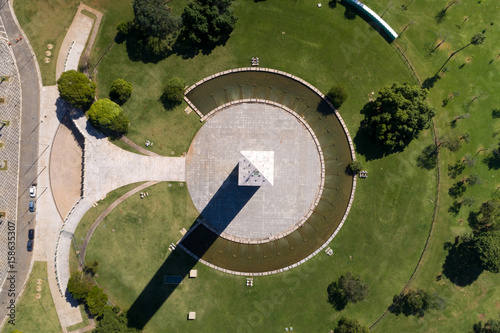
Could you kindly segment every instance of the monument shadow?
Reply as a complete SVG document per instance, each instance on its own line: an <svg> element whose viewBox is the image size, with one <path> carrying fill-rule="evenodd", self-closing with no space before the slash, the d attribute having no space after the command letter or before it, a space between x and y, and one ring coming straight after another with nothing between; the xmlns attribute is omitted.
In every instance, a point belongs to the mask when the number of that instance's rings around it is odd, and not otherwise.
<svg viewBox="0 0 500 333"><path fill-rule="evenodd" d="M137 329L142 330L149 321L175 290L178 285L174 284L164 284L164 277L168 275L180 276L184 280L188 275L198 261L181 249L177 247L159 268L127 312L129 326ZM196 252L200 257L209 249L219 236L250 200L260 187L256 186L238 186L238 165L236 165L204 209L191 226L190 230L198 225L198 219L206 218L217 226L217 232L208 232L201 242L194 244L190 244L189 247L196 246ZM188 236L185 236L180 243L188 242Z"/></svg>

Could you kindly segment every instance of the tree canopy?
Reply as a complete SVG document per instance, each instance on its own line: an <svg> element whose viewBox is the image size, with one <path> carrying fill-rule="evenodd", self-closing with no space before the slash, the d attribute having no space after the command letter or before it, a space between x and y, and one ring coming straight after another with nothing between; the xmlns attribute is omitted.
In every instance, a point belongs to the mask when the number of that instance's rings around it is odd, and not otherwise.
<svg viewBox="0 0 500 333"><path fill-rule="evenodd" d="M102 315L104 310L104 308L108 300L108 296L104 293L103 289L98 287L99 286L94 286L89 292L86 298L85 297L85 301L91 314L96 315Z"/></svg>
<svg viewBox="0 0 500 333"><path fill-rule="evenodd" d="M342 317L339 321L337 326L334 330L334 333L367 333L369 332L369 328L365 326L360 324L357 320L344 317Z"/></svg>
<svg viewBox="0 0 500 333"><path fill-rule="evenodd" d="M189 3L186 7L182 15L182 19L184 27L181 33L186 41L191 44L199 47L204 46L212 46L224 44L233 30L237 20L237 18L230 7L232 0L196 0Z"/></svg>
<svg viewBox="0 0 500 333"><path fill-rule="evenodd" d="M361 281L360 276L353 276L350 272L345 275L341 276L337 282L333 282L329 285L327 289L328 295L328 300L337 310L341 310L349 303L355 303L359 301L363 300L367 297L368 293L368 286L365 282Z"/></svg>
<svg viewBox="0 0 500 333"><path fill-rule="evenodd" d="M161 97L161 101L166 109L171 109L177 105L181 103L184 97L184 94L186 83L183 79L177 77L173 77L167 81L166 87L164 92Z"/></svg>
<svg viewBox="0 0 500 333"><path fill-rule="evenodd" d="M144 32L149 36L161 39L165 39L167 35L174 33L181 27L181 19L172 15L170 10L165 0L134 0L133 7L135 17L135 21Z"/></svg>
<svg viewBox="0 0 500 333"><path fill-rule="evenodd" d="M436 294L432 294L426 291L420 289L414 290L410 289L409 291L403 294L394 296L393 300L393 304L389 308L390 312L398 315L402 313L407 316L412 315L420 317L424 316L425 312L432 309L439 309L444 307L444 300Z"/></svg>
<svg viewBox="0 0 500 333"><path fill-rule="evenodd" d="M114 132L124 134L128 132L129 119L124 113L122 109L119 105L108 99L100 99L93 104L90 108L88 112L88 116L91 122L96 126L102 130L107 133Z"/></svg>
<svg viewBox="0 0 500 333"><path fill-rule="evenodd" d="M475 238L475 246L478 253L484 269L494 273L500 273L500 230L491 230L479 233Z"/></svg>
<svg viewBox="0 0 500 333"><path fill-rule="evenodd" d="M117 79L112 82L112 83L110 91L110 98L117 103L121 105L122 104L126 102L130 97L132 92L132 84L131 84L126 81L122 79Z"/></svg>
<svg viewBox="0 0 500 333"><path fill-rule="evenodd" d="M118 307L113 307L105 306L94 330L93 329L93 333L131 333L140 332L134 328L128 327L127 317L125 312L121 311Z"/></svg>
<svg viewBox="0 0 500 333"><path fill-rule="evenodd" d="M94 100L96 88L96 84L89 79L85 74L77 72L76 70L72 70L63 72L57 82L59 92L61 98L74 107L78 108L87 109L91 105Z"/></svg>
<svg viewBox="0 0 500 333"><path fill-rule="evenodd" d="M364 106L363 111L365 118L362 123L362 128L366 130L381 144L389 150L396 150L401 149L408 145L422 130L428 127L431 120L436 113L436 109L429 104L426 100L429 90L403 83L385 87L380 90L379 95L375 101L371 101Z"/></svg>
<svg viewBox="0 0 500 333"><path fill-rule="evenodd" d="M68 290L75 299L82 301L86 298L88 294L93 287L94 283L90 276L85 274L82 272L77 272L72 274L68 282L67 286Z"/></svg>

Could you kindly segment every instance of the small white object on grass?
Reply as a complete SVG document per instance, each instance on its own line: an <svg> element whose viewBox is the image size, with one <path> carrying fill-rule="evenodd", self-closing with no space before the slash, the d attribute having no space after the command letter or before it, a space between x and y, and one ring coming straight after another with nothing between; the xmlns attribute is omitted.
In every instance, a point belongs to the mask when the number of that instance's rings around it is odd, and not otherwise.
<svg viewBox="0 0 500 333"><path fill-rule="evenodd" d="M319 7L317 8L319 8L323 7L322 6L321 2L320 4L319 2L317 6Z"/></svg>

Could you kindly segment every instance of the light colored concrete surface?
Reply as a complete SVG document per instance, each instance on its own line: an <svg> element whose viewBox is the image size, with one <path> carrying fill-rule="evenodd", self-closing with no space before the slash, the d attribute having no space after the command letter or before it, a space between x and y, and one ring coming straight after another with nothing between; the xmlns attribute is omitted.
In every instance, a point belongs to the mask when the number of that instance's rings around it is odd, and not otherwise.
<svg viewBox="0 0 500 333"><path fill-rule="evenodd" d="M57 80L64 71L72 70L77 70L79 61L84 49L91 31L94 20L91 18L81 13L82 8L80 7L75 15L71 25L67 32L65 37L61 45L60 51L57 59L56 70L56 78Z"/></svg>
<svg viewBox="0 0 500 333"><path fill-rule="evenodd" d="M38 179L37 218L34 259L38 261L48 261L48 277L50 288L60 322L64 332L66 327L76 324L82 321L81 312L75 304L73 300L68 301L60 295L58 286L56 280L54 267L56 246L63 223L55 204L50 186L50 175L49 171L50 157L50 152L57 130L60 125L61 111L58 107L57 103L59 95L56 85L42 88L41 99L40 118L42 122L40 124L39 141L44 152L40 155L39 166L40 173Z"/></svg>
<svg viewBox="0 0 500 333"><path fill-rule="evenodd" d="M258 103L245 103L231 106L215 114L200 130L193 141L188 154L186 168L188 189L194 204L207 222L226 238L232 236L242 239L261 239L270 237L291 229L304 218L315 204L321 185L321 164L320 155L312 135L296 117L280 108L268 104ZM274 151L274 186L251 188L247 186L238 186L237 169L240 151L246 150L265 151Z"/></svg>
<svg viewBox="0 0 500 333"><path fill-rule="evenodd" d="M124 150L109 142L109 140L93 128L81 111L72 110L72 116L76 125L86 138L85 153L85 169L84 173L85 181L85 197L91 198L96 201L105 197L107 193L115 189L131 183L146 181L177 181L181 182L185 181L185 157L146 156L132 153Z"/></svg>
<svg viewBox="0 0 500 333"><path fill-rule="evenodd" d="M74 133L72 131L77 131L69 116L65 116L62 121L58 129L52 145L50 161L50 179L52 192L61 218L65 218L75 203L80 199L82 192L83 144L83 138L78 132Z"/></svg>

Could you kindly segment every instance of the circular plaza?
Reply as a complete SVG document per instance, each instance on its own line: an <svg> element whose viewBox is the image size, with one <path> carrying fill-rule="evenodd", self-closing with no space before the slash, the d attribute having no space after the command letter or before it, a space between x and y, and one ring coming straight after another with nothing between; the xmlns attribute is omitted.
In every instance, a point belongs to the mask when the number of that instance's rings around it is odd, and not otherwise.
<svg viewBox="0 0 500 333"><path fill-rule="evenodd" d="M186 161L186 179L191 197L195 206L200 213L205 226L226 239L246 243L260 243L286 236L303 224L312 213L322 192L324 177L321 172L324 168L321 149L311 128L293 111L283 106L263 101L242 101L220 109L209 118L193 140Z"/></svg>
<svg viewBox="0 0 500 333"><path fill-rule="evenodd" d="M205 122L191 144L186 160L186 180L190 196L199 214L197 221L179 244L190 255L210 267L232 274L266 275L286 271L310 259L330 243L344 223L353 201L356 179L346 172L346 167L354 158L354 149L346 127L337 111L321 92L303 80L287 73L265 68L240 68L219 73L206 78L187 89L184 100Z"/></svg>

